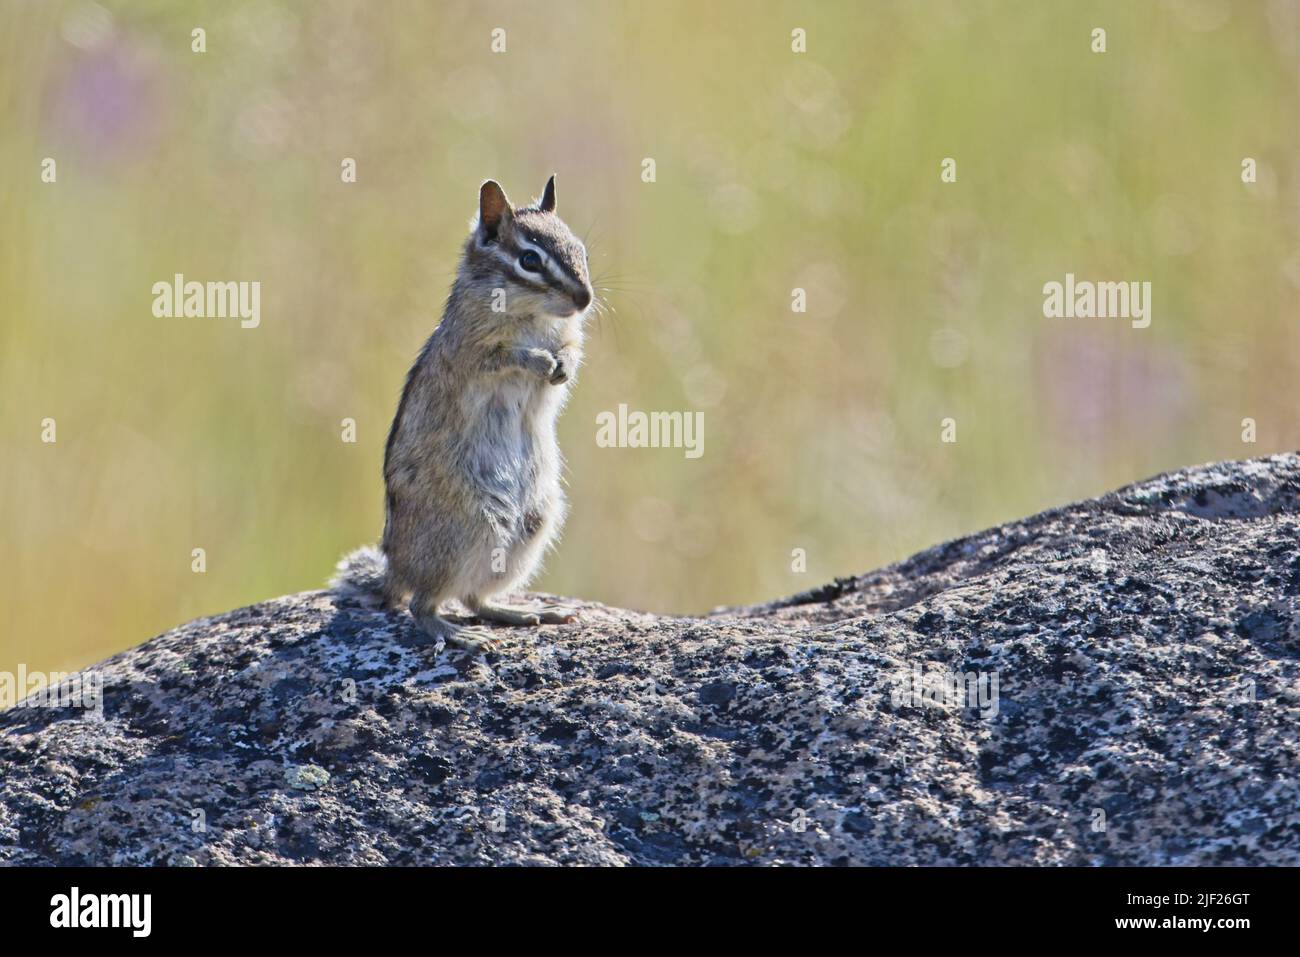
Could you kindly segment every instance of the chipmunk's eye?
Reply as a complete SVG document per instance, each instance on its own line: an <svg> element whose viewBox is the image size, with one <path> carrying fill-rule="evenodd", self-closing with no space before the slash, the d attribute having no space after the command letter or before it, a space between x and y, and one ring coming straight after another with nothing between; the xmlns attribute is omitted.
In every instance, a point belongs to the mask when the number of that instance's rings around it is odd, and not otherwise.
<svg viewBox="0 0 1300 957"><path fill-rule="evenodd" d="M540 272L542 269L542 261L540 256L533 250L526 250L521 255L519 259L520 266L527 271L532 272Z"/></svg>

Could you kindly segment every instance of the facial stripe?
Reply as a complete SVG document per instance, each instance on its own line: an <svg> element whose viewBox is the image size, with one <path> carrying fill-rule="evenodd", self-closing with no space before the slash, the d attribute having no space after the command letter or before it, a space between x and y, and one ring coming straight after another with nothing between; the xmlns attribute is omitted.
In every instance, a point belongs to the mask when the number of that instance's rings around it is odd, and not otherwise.
<svg viewBox="0 0 1300 957"><path fill-rule="evenodd" d="M551 254L546 248L520 238L516 240L521 251L530 250L537 253L543 265L544 273L552 279L554 285L563 291L570 293L584 289L582 281L568 272L561 260ZM529 274L520 267L516 255L514 262L516 272L527 277L534 274Z"/></svg>
<svg viewBox="0 0 1300 957"><path fill-rule="evenodd" d="M522 267L516 258L511 267L513 274L529 285L539 288L546 289L554 288L554 283L546 281L549 277L542 273L530 272Z"/></svg>
<svg viewBox="0 0 1300 957"><path fill-rule="evenodd" d="M572 269L565 255L576 253L585 258L585 253L580 245L567 242L559 253L553 252L551 247L524 235L520 229L505 231L493 240L480 234L471 248L480 268L489 268L507 281L512 281L539 291L554 291L575 297L588 288L587 280L577 272L586 263L579 263ZM524 269L519 260L525 251L531 251L537 255L542 267L540 271L534 272Z"/></svg>
<svg viewBox="0 0 1300 957"><path fill-rule="evenodd" d="M563 287L570 278L564 273L562 265L546 248L522 239L518 240L521 250L530 250L538 254L547 275L558 285Z"/></svg>

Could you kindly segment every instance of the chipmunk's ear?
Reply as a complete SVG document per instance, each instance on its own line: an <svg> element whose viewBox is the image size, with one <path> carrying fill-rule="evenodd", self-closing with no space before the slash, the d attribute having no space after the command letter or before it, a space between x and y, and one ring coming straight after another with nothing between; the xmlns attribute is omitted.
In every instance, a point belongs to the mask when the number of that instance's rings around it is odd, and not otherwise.
<svg viewBox="0 0 1300 957"><path fill-rule="evenodd" d="M555 176L553 173L546 184L539 206L541 211L553 213L556 207Z"/></svg>
<svg viewBox="0 0 1300 957"><path fill-rule="evenodd" d="M479 229L487 238L495 238L502 224L511 218L512 212L508 198L499 184L492 180L487 180L481 185L479 203Z"/></svg>

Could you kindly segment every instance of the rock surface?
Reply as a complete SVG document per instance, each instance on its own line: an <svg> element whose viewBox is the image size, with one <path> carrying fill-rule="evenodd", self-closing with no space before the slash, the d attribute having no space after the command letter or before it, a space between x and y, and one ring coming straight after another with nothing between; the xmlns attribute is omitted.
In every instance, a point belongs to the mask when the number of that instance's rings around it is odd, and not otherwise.
<svg viewBox="0 0 1300 957"><path fill-rule="evenodd" d="M896 565L770 604L697 618L665 618L576 601L579 624L504 631L504 648L481 658L416 646L410 616L380 612L312 591L189 623L105 662L102 720L71 709L16 707L0 715L0 864L782 864L1300 864L1300 457L1290 455L1183 470L933 548ZM916 699L899 681L917 669L985 678L985 701Z"/></svg>

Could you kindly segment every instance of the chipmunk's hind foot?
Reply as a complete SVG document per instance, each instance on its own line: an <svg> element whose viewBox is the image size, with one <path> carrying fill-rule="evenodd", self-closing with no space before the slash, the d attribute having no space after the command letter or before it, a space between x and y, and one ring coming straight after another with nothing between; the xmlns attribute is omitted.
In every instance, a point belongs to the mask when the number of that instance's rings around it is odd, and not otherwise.
<svg viewBox="0 0 1300 957"><path fill-rule="evenodd" d="M480 620L515 626L536 626L542 624L564 624L574 621L576 616L554 605L547 604L537 611L477 602L470 606L474 613Z"/></svg>
<svg viewBox="0 0 1300 957"><path fill-rule="evenodd" d="M576 613L565 609L560 606L548 603L543 605L538 615L542 624L568 624L577 620Z"/></svg>
<svg viewBox="0 0 1300 957"><path fill-rule="evenodd" d="M477 654L498 649L500 643L487 629L457 625L450 622L436 614L426 613L418 613L412 612L425 644L437 644L440 640L447 646Z"/></svg>
<svg viewBox="0 0 1300 957"><path fill-rule="evenodd" d="M523 609L505 606L482 603L472 607L475 616L482 621L514 626L535 626L541 623L540 616L536 613Z"/></svg>

